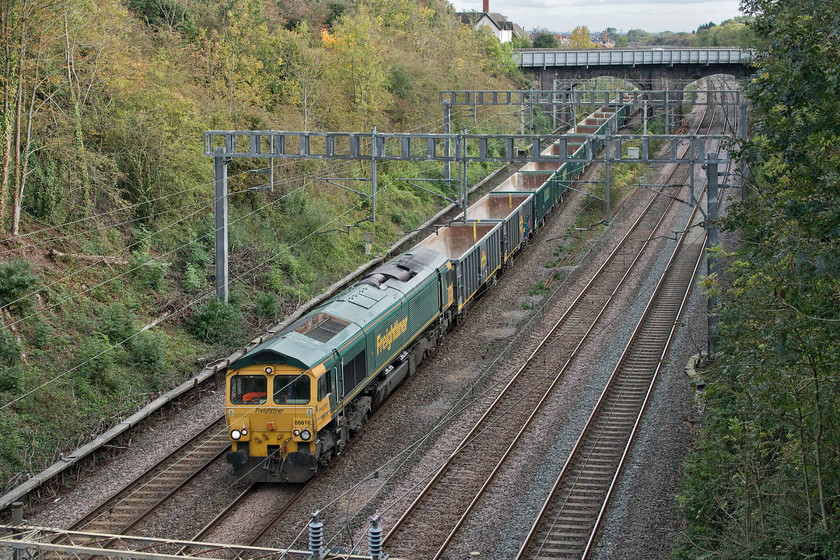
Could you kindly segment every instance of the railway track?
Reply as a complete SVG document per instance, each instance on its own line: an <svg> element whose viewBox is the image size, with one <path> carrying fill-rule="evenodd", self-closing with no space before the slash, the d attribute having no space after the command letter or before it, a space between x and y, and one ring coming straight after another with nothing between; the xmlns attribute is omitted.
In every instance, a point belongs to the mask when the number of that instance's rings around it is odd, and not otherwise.
<svg viewBox="0 0 840 560"><path fill-rule="evenodd" d="M394 554L410 554L425 558L440 558L455 538L467 517L523 436L563 374L568 368L647 246L647 235L632 237L633 232L656 231L676 201L672 197L663 211L660 197L655 196L567 312L560 318L527 361L432 478L385 537L386 548ZM547 368L553 373L546 377L547 354L567 357L564 364ZM635 255L630 266L624 264L625 259L615 259L618 253ZM654 216L658 216L651 228L643 227ZM544 387L539 392L534 387Z"/></svg>
<svg viewBox="0 0 840 560"><path fill-rule="evenodd" d="M598 402L516 559L585 558L591 548L600 522L652 390L703 255L705 232L699 228L689 228L682 238L669 263L608 384Z"/></svg>
<svg viewBox="0 0 840 560"><path fill-rule="evenodd" d="M653 197L640 215L573 303L555 324L528 359L482 416L385 537L385 544L391 552L398 555L411 553L424 558L440 558L459 530L472 509L518 444L566 371L573 365L578 354L648 247L647 240L651 231L656 232L676 203L675 199Z"/></svg>
<svg viewBox="0 0 840 560"><path fill-rule="evenodd" d="M517 560L528 559L586 558L593 547L597 532L640 423L701 262L706 239L705 229L690 226L683 234L666 268L610 379L548 496L517 555ZM696 206L688 224L700 225Z"/></svg>
<svg viewBox="0 0 840 560"><path fill-rule="evenodd" d="M231 540L229 535L234 532L237 536L237 541L246 542L248 546L256 546L288 513L309 491L315 478L305 485L289 485L269 486L258 484L251 484L212 520L189 540L196 542L227 542ZM214 550L214 545L209 545L210 549L202 549L194 547L182 547L175 555L188 557L203 556ZM255 504L249 502L259 502L255 508L259 510L262 521L254 515ZM266 494L261 497L257 495L261 492ZM237 525L231 528L231 524Z"/></svg>
<svg viewBox="0 0 840 560"><path fill-rule="evenodd" d="M114 534L127 534L139 523L145 519L158 507L181 488L224 454L230 444L223 416L172 452L164 459L126 485L123 489L103 502L87 515L71 526L70 530Z"/></svg>

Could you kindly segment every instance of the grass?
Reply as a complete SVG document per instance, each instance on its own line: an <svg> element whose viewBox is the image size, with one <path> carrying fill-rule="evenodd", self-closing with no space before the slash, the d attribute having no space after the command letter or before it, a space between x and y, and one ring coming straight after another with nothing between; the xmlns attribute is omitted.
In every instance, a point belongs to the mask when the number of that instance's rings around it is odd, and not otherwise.
<svg viewBox="0 0 840 560"><path fill-rule="evenodd" d="M529 290L529 296L533 296L542 295L549 292L550 288L547 286L545 281L541 281Z"/></svg>

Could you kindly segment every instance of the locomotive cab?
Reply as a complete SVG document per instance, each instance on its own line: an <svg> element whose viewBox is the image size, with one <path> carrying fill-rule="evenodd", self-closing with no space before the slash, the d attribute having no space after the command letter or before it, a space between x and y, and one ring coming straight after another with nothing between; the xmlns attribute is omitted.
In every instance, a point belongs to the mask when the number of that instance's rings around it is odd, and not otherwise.
<svg viewBox="0 0 840 560"><path fill-rule="evenodd" d="M283 364L259 364L228 372L226 387L226 415L231 447L226 459L233 466L236 475L246 480L258 482L302 482L312 477L317 470L322 443L318 438L317 415L329 418L329 379L324 366L318 366L314 371Z"/></svg>

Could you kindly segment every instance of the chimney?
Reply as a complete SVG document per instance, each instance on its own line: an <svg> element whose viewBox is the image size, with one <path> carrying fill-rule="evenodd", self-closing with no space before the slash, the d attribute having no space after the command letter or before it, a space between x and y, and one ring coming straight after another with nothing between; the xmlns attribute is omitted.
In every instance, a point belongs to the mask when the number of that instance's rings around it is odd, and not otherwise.
<svg viewBox="0 0 840 560"><path fill-rule="evenodd" d="M483 12L488 13L489 13L489 0L483 0Z"/></svg>

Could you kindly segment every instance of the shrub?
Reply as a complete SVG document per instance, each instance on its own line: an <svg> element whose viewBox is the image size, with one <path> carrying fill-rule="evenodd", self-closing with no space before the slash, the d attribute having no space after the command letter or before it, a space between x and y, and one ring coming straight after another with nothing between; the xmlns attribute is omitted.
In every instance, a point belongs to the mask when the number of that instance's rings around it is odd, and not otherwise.
<svg viewBox="0 0 840 560"><path fill-rule="evenodd" d="M186 264L182 286L186 292L193 293L206 289L208 285L207 280L201 268L190 262Z"/></svg>
<svg viewBox="0 0 840 560"><path fill-rule="evenodd" d="M110 343L121 343L136 334L137 329L133 314L129 311L121 304L117 304L108 308L102 313L101 320L101 333L108 337Z"/></svg>
<svg viewBox="0 0 840 560"><path fill-rule="evenodd" d="M261 292L257 295L254 307L254 312L257 316L265 319L269 321L276 321L280 316L280 299L277 294L271 293Z"/></svg>
<svg viewBox="0 0 840 560"><path fill-rule="evenodd" d="M93 336L83 343L79 352L78 366L75 373L78 381L89 386L93 389L100 387L115 391L121 385L119 376L115 373L115 353L107 336L101 334Z"/></svg>
<svg viewBox="0 0 840 560"><path fill-rule="evenodd" d="M150 238L151 232L142 225L134 233L136 246L131 255L130 262L133 277L137 279L142 286L158 292L162 287L166 272L171 264L150 258L149 253L151 242Z"/></svg>
<svg viewBox="0 0 840 560"><path fill-rule="evenodd" d="M0 329L0 366L12 367L18 364L20 357L21 349L16 339L11 332L5 329Z"/></svg>
<svg viewBox="0 0 840 560"><path fill-rule="evenodd" d="M52 339L52 328L50 324L45 322L42 320L36 320L33 331L32 345L38 349L43 349L49 346Z"/></svg>
<svg viewBox="0 0 840 560"><path fill-rule="evenodd" d="M12 368L0 365L0 395L4 393L9 393L14 395L18 395L22 393L24 385L24 378L22 369L18 368Z"/></svg>
<svg viewBox="0 0 840 560"><path fill-rule="evenodd" d="M415 80L412 74L405 66L398 64L392 68L387 78L387 88L391 93L400 98L407 99L413 94Z"/></svg>
<svg viewBox="0 0 840 560"><path fill-rule="evenodd" d="M145 258L141 260L136 260L132 259L132 267L139 267L134 272L136 278L140 281L141 285L154 291L160 291L163 286L163 281L170 264L162 261Z"/></svg>
<svg viewBox="0 0 840 560"><path fill-rule="evenodd" d="M26 423L22 421L21 417L12 411L0 411L0 431L3 435L3 444L0 448L0 479L9 480L14 476L19 474L24 468L23 457L26 450L30 448L29 442L22 435Z"/></svg>
<svg viewBox="0 0 840 560"><path fill-rule="evenodd" d="M551 289L546 286L544 281L541 281L533 287L529 292L529 296L541 295L547 293Z"/></svg>
<svg viewBox="0 0 840 560"><path fill-rule="evenodd" d="M190 332L198 339L209 343L228 342L241 333L241 314L234 306L228 305L216 298L212 298L195 312L189 323Z"/></svg>
<svg viewBox="0 0 840 560"><path fill-rule="evenodd" d="M131 365L134 369L151 377L151 385L154 390L163 390L165 381L164 377L167 367L165 353L167 336L162 332L144 331L131 340L130 347Z"/></svg>
<svg viewBox="0 0 840 560"><path fill-rule="evenodd" d="M17 367L20 361L21 350L20 346L15 338L11 333L4 329L0 329L0 392L20 393L23 388L23 381L24 381L22 368Z"/></svg>
<svg viewBox="0 0 840 560"><path fill-rule="evenodd" d="M212 257L209 251L199 242L193 242L190 246L187 262L200 270L212 262Z"/></svg>
<svg viewBox="0 0 840 560"><path fill-rule="evenodd" d="M17 311L22 312L26 310L30 304L29 298L19 299L31 291L32 287L39 281L39 277L30 273L31 266L29 262L24 260L14 260L12 261L0 263L0 307L4 307L8 306Z"/></svg>

